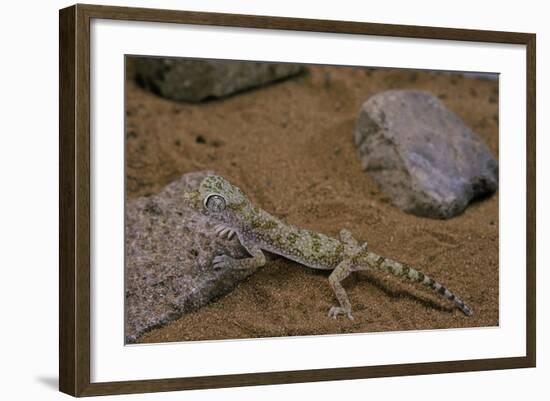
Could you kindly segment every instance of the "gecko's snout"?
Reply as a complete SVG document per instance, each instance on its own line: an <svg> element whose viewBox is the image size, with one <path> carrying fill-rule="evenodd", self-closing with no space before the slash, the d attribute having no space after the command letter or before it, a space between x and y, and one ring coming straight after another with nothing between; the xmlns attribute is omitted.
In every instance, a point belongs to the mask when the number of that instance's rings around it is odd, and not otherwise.
<svg viewBox="0 0 550 401"><path fill-rule="evenodd" d="M195 191L184 192L183 197L184 202L188 203L189 205L195 209L199 209L201 206L200 192L197 190L193 190Z"/></svg>

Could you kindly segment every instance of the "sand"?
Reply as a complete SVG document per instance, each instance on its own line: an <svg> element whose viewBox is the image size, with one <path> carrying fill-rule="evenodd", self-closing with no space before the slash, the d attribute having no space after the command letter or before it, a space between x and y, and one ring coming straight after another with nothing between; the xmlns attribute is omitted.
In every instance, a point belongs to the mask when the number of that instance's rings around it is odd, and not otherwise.
<svg viewBox="0 0 550 401"><path fill-rule="evenodd" d="M353 141L354 122L361 104L371 95L387 89L424 89L435 94L480 136L498 159L498 83L453 75L437 75L418 71L314 66L300 77L226 98L197 105L178 103L163 99L142 89L131 80L127 80L127 141L126 150L127 198L132 199L154 193L184 173L201 170L214 170L242 188L257 205L293 224L336 236L342 227L349 228L357 239L368 242L370 250L417 267L461 296L474 311L474 316L467 317L451 304L417 285L375 272L358 272L344 281L354 312L354 322L342 317L336 320L327 317L328 310L336 301L327 282L329 272L314 270L275 256L257 273L242 283L231 293L192 313L142 336L138 342L158 342L412 330L495 326L499 324L498 237L498 193L474 203L461 215L449 220L436 220L409 215L392 206L373 180L361 170Z"/></svg>

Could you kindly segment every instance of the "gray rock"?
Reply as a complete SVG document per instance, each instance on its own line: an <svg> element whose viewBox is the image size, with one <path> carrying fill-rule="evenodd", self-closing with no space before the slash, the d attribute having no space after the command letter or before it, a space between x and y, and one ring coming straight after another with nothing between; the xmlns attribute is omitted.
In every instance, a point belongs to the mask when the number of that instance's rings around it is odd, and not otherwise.
<svg viewBox="0 0 550 401"><path fill-rule="evenodd" d="M157 194L128 202L126 209L126 289L125 293L126 311L126 342L133 342L146 331L162 325L204 305L234 288L236 284L254 272L254 270L239 271L233 270L214 270L210 264L214 256L220 253L225 253L239 259L248 255L235 237L230 241L216 237L211 224L205 217L190 207L183 198L184 192L197 187L208 172L199 172L184 175L178 180L170 184Z"/></svg>
<svg viewBox="0 0 550 401"><path fill-rule="evenodd" d="M162 96L173 100L189 102L198 102L214 98L221 98L248 89L268 84L300 73L303 69L301 65L275 63L234 61L206 60L169 58L136 58L134 62L135 71L138 82L155 93Z"/></svg>
<svg viewBox="0 0 550 401"><path fill-rule="evenodd" d="M363 168L373 177L395 205L407 212L433 218L449 218L462 213L472 199L495 192L498 186L498 163L475 133L456 115L445 107L439 100L428 92L392 90L380 93L368 99L361 108L355 130L355 140Z"/></svg>

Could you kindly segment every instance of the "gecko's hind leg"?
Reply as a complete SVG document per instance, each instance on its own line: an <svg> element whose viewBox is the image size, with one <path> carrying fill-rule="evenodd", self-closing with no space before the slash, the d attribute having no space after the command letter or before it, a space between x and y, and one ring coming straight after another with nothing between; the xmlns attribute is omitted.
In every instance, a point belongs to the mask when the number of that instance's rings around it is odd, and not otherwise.
<svg viewBox="0 0 550 401"><path fill-rule="evenodd" d="M353 236L350 231L346 229L342 229L339 234L341 240L344 245L344 258L352 258L359 253L367 250L367 246L368 246L367 242L363 243L360 247L357 240Z"/></svg>
<svg viewBox="0 0 550 401"><path fill-rule="evenodd" d="M354 320L351 311L351 304L346 292L341 283L352 271L350 259L343 259L329 276L329 283L340 305L341 306L332 306L327 315L336 319L338 315L342 314L346 315L350 320Z"/></svg>
<svg viewBox="0 0 550 401"><path fill-rule="evenodd" d="M340 232L340 236L341 240L344 245L344 257L334 270L329 277L329 282L339 302L340 306L332 306L328 313L329 317L337 318L338 314L345 314L350 320L354 319L351 312L351 304L346 292L341 283L354 269L352 262L352 258L361 252L367 250L367 242L360 246L349 230L343 229Z"/></svg>

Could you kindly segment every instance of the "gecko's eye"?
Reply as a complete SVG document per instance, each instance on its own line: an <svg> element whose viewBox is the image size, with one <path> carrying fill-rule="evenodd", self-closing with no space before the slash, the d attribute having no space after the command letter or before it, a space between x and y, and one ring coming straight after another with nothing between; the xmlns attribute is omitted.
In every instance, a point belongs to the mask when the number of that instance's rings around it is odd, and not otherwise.
<svg viewBox="0 0 550 401"><path fill-rule="evenodd" d="M226 206L226 201L224 197L218 194L210 194L205 198L204 203L205 208L213 212L220 212L224 210Z"/></svg>

